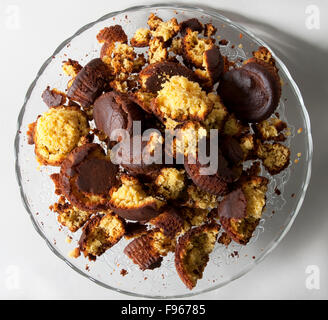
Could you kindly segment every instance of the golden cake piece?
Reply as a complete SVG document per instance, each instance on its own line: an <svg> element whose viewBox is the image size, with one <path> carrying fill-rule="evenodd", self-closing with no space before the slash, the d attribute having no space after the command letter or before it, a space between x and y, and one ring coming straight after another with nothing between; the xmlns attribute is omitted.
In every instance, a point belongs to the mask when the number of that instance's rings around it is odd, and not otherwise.
<svg viewBox="0 0 328 320"><path fill-rule="evenodd" d="M272 56L271 52L265 47L264 46L260 46L257 50L252 53L254 57L254 58L265 61L265 62L270 64L271 65L275 67L275 60Z"/></svg>
<svg viewBox="0 0 328 320"><path fill-rule="evenodd" d="M124 218L129 220L145 222L152 218L156 216L160 213L160 209L164 206L165 202L147 194L139 180L131 176L126 175L122 175L121 179L122 185L119 187L114 187L110 192L110 198L111 196L110 204L113 211Z"/></svg>
<svg viewBox="0 0 328 320"><path fill-rule="evenodd" d="M217 196L214 195L204 191L200 189L200 188L193 184L192 184L188 186L187 191L187 197L185 202L183 205L191 208L206 209L212 209L217 207Z"/></svg>
<svg viewBox="0 0 328 320"><path fill-rule="evenodd" d="M184 207L179 208L179 212L182 216L185 221L192 227L193 226L199 226L203 224L208 221L209 217L209 210L207 209L194 208Z"/></svg>
<svg viewBox="0 0 328 320"><path fill-rule="evenodd" d="M75 78L77 75L82 69L83 68L78 61L70 59L67 60L69 61L64 61L62 67L63 70L65 74L71 77L71 78Z"/></svg>
<svg viewBox="0 0 328 320"><path fill-rule="evenodd" d="M127 73L131 73L134 70L135 66L134 60L136 59L136 54L134 51L133 47L123 43L116 43L115 47L112 53L113 57L110 61L110 66L112 70L113 74Z"/></svg>
<svg viewBox="0 0 328 320"><path fill-rule="evenodd" d="M177 272L181 280L186 286L190 290L196 286L198 280L202 278L204 270L209 260L209 254L213 251L218 235L220 228L219 224L211 223L190 230L186 234L179 238L178 245L176 246L175 257L175 264Z"/></svg>
<svg viewBox="0 0 328 320"><path fill-rule="evenodd" d="M107 213L105 214L99 214L90 219L84 227L79 243L80 251L87 257L91 260L95 260L119 241L123 236L125 232L125 225L124 220L112 213Z"/></svg>
<svg viewBox="0 0 328 320"><path fill-rule="evenodd" d="M60 173L51 176L55 184L57 194L63 194L70 203L81 210L91 212L106 211L110 208L109 203L109 192L112 187L117 184L116 176L118 172L118 166L113 164L100 145L94 143L90 143L74 149L62 163Z"/></svg>
<svg viewBox="0 0 328 320"><path fill-rule="evenodd" d="M287 124L283 121L277 118L270 118L267 120L265 120L261 122L254 125L253 128L256 134L262 141L265 140L284 141L287 137L281 132L287 128Z"/></svg>
<svg viewBox="0 0 328 320"><path fill-rule="evenodd" d="M177 55L181 55L180 56L183 54L182 43L182 39L179 37L173 39L170 47L170 51Z"/></svg>
<svg viewBox="0 0 328 320"><path fill-rule="evenodd" d="M67 201L66 202L64 197L60 197L59 201L50 207L50 209L56 213L58 213L58 217L57 218L59 223L64 226L68 228L71 232L75 232L81 228L87 221L91 215L91 213L86 211L81 210L75 207L68 202Z"/></svg>
<svg viewBox="0 0 328 320"><path fill-rule="evenodd" d="M178 153L182 154L185 156L191 155L195 157L198 151L198 145L203 138L204 140L207 136L207 131L199 122L191 121L187 121L175 129L179 129L177 135L174 139L173 143L174 153L177 156Z"/></svg>
<svg viewBox="0 0 328 320"><path fill-rule="evenodd" d="M205 37L209 37L213 36L217 32L217 28L212 25L214 24L209 23L204 25L204 35Z"/></svg>
<svg viewBox="0 0 328 320"><path fill-rule="evenodd" d="M149 41L149 52L148 50L149 63L151 64L164 61L168 58L168 51L163 40L160 38L154 38Z"/></svg>
<svg viewBox="0 0 328 320"><path fill-rule="evenodd" d="M157 17L152 13L149 18L148 20L148 24L151 30L151 33L154 38L160 38L165 42L166 42L172 38L179 32L180 28L176 18L172 18L172 19L166 22L164 22L161 18Z"/></svg>
<svg viewBox="0 0 328 320"><path fill-rule="evenodd" d="M240 146L244 154L244 160L246 160L250 158L252 158L254 152L255 146L254 135L250 134L245 134L247 135L243 135L240 139Z"/></svg>
<svg viewBox="0 0 328 320"><path fill-rule="evenodd" d="M37 119L33 134L33 140L35 144L35 152L38 162L43 165L60 166L70 152L81 143L88 134L90 129L87 117L83 111L76 107L60 106L51 108L45 113Z"/></svg>
<svg viewBox="0 0 328 320"><path fill-rule="evenodd" d="M207 115L212 111L213 106L213 102L210 100L205 91L202 90L198 83L190 81L186 78L181 76L173 76L168 81L163 84L163 89L158 92L157 98L153 101L152 106L154 113L162 119L166 119L169 118L176 121L196 120L201 121L205 119Z"/></svg>
<svg viewBox="0 0 328 320"><path fill-rule="evenodd" d="M211 38L200 38L198 31L193 31L187 28L186 33L182 39L182 44L183 56L186 61L197 68L202 68L204 61L204 53L212 48L214 44L215 40Z"/></svg>
<svg viewBox="0 0 328 320"><path fill-rule="evenodd" d="M226 135L231 136L235 136L237 137L242 135L249 131L250 127L242 122L236 118L234 114L229 114L229 115L226 120L224 125L223 132Z"/></svg>
<svg viewBox="0 0 328 320"><path fill-rule="evenodd" d="M257 139L256 148L256 155L261 159L263 164L270 174L273 175L277 174L287 168L290 162L290 149L280 143L262 143Z"/></svg>
<svg viewBox="0 0 328 320"><path fill-rule="evenodd" d="M99 43L114 43L116 42L127 43L128 39L127 35L126 34L120 25L113 25L115 26L106 27L99 32L97 36L97 39Z"/></svg>
<svg viewBox="0 0 328 320"><path fill-rule="evenodd" d="M159 229L155 229L149 231L145 234L140 237L133 240L125 247L124 252L133 262L138 265L141 270L154 269L160 267L162 261L164 256L175 249L175 238L173 241L170 237L166 237Z"/></svg>
<svg viewBox="0 0 328 320"><path fill-rule="evenodd" d="M222 101L218 95L214 93L209 93L208 96L209 98L214 104L212 111L209 113L203 122L203 124L208 131L211 129L216 129L220 132L222 132L226 120L228 116L228 112L226 107L224 106Z"/></svg>
<svg viewBox="0 0 328 320"><path fill-rule="evenodd" d="M239 189L236 190L227 195L224 200L221 201L218 207L218 214L222 226L230 237L236 242L245 245L249 242L259 222L266 204L266 195L268 182L269 182L267 178L259 176L249 176L242 178L239 184Z"/></svg>
<svg viewBox="0 0 328 320"><path fill-rule="evenodd" d="M186 232L190 227L190 226L180 213L179 209L171 207L167 209L159 215L148 222L157 228L167 237L174 239L182 233Z"/></svg>
<svg viewBox="0 0 328 320"><path fill-rule="evenodd" d="M175 168L163 168L160 172L155 181L156 188L156 192L162 196L167 199L176 199L180 197L182 192L185 187L185 172L183 169L179 170Z"/></svg>
<svg viewBox="0 0 328 320"><path fill-rule="evenodd" d="M133 47L147 47L151 38L152 35L150 30L146 28L138 28L130 42Z"/></svg>

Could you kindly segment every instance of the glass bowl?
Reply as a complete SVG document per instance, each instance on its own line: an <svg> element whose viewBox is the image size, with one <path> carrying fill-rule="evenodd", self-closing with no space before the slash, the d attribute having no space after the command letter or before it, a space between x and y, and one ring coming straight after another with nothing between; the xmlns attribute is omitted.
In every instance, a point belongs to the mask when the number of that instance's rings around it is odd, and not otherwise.
<svg viewBox="0 0 328 320"><path fill-rule="evenodd" d="M278 109L281 118L287 121L292 133L285 142L291 148L291 164L286 170L270 179L267 206L260 223L253 237L247 247L233 243L227 248L217 242L203 277L192 291L187 290L179 279L174 266L174 255L170 254L165 258L161 267L152 271L141 272L122 252L127 242L123 240L94 262L89 262L82 257L70 259L67 253L77 246L80 233L72 234L58 224L56 216L48 207L58 199L54 194L54 187L49 177L50 173L57 172L59 168L43 167L39 168L35 159L33 147L27 144L26 132L29 124L35 121L36 117L47 109L41 98L41 94L48 85L64 90L68 79L60 73L62 61L68 58L77 60L84 64L93 58L99 56L100 46L97 42L96 35L103 27L120 23L130 38L138 27L146 27L147 19L150 13L154 12L164 19L175 17L180 21L194 17L205 23L212 22L218 29L218 35L231 41L227 46L221 46L221 52L232 60L237 61L251 56L252 51L263 45L271 50L269 46L243 27L236 24L216 12L186 6L158 5L134 7L120 12L111 13L83 27L72 37L63 42L41 68L36 78L28 90L25 101L18 118L18 130L15 142L16 160L16 171L22 199L36 229L54 253L76 271L99 285L123 293L139 297L160 298L186 297L217 289L247 273L268 255L288 232L302 204L310 178L312 153L312 144L309 118L299 90L286 67L274 53L283 83L282 97ZM67 236L72 236L72 242L67 244ZM120 275L123 268L128 272L125 276ZM275 193L276 187L282 192L280 196ZM268 176L263 170L262 175Z"/></svg>

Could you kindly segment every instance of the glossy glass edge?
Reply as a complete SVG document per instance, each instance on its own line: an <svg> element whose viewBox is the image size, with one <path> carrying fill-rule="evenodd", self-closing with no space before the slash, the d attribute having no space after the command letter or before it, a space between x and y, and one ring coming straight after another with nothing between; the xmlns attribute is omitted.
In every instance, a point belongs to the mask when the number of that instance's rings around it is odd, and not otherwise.
<svg viewBox="0 0 328 320"><path fill-rule="evenodd" d="M159 3L157 4L136 6L120 11L113 12L105 15L99 19L86 25L78 30L74 35L63 42L45 62L40 69L35 79L30 86L26 94L24 102L18 117L17 126L17 130L14 147L15 155L15 165L16 177L19 187L21 197L25 208L30 216L34 227L38 233L45 241L49 248L62 260L74 270L86 278L105 288L110 289L119 293L126 294L130 296L143 298L164 299L185 298L208 292L213 291L243 276L252 269L265 258L268 254L272 252L278 244L289 231L303 203L310 179L311 175L312 163L313 146L310 121L302 96L298 87L284 63L277 57L269 46L247 29L239 25L222 15L216 12L216 8L212 12L192 6L185 5L163 4ZM18 160L20 133L19 132L27 103L34 88L39 78L50 63L53 56L56 56L70 41L83 32L98 23L120 14L122 14L137 10L148 9L159 9L161 8L179 10L195 10L210 16L222 19L244 33L254 38L260 44L268 48L287 76L294 91L299 100L308 130L307 139L308 137L308 152L307 156L308 160L307 175L303 186L303 190L295 209L292 217L285 229L267 247L258 257L243 270L232 278L217 285L199 292L193 293L193 292L181 295L163 296L151 296L133 293L106 285L87 275L70 263L62 254L57 251L38 227L34 220L33 215L29 207L28 202L23 190L21 182L21 173Z"/></svg>

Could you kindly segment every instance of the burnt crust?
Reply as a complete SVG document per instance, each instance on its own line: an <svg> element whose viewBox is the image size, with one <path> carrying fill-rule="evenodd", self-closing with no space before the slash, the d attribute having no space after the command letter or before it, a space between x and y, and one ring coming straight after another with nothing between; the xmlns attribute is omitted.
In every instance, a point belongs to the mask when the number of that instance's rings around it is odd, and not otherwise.
<svg viewBox="0 0 328 320"><path fill-rule="evenodd" d="M58 178L58 188L73 205L82 210L94 212L98 210L105 211L109 209L109 192L113 185L117 184L116 176L118 172L118 166L115 165L106 157L104 152L100 145L92 143L93 144L86 144L73 150L64 161L61 167L60 174Z"/></svg>
<svg viewBox="0 0 328 320"><path fill-rule="evenodd" d="M82 107L88 107L93 104L96 99L108 88L108 81L110 77L109 70L105 63L101 59L97 58L90 61L78 74L72 84L68 92L67 96L71 99L81 104Z"/></svg>
<svg viewBox="0 0 328 320"><path fill-rule="evenodd" d="M258 122L266 119L271 116L277 107L281 96L281 85L279 77L274 67L260 59L255 61L251 61L244 65L240 68L231 70L225 73L224 74L218 88L218 93L226 106L230 111L235 113L236 117L241 120L249 122Z"/></svg>
<svg viewBox="0 0 328 320"><path fill-rule="evenodd" d="M97 40L101 43L112 43L116 42L127 43L128 39L128 38L121 25L113 25L115 26L106 27L99 32L97 36Z"/></svg>
<svg viewBox="0 0 328 320"><path fill-rule="evenodd" d="M166 81L171 77L176 75L185 77L189 80L195 82L198 80L193 71L184 66L179 63L172 62L168 61L164 61L162 62L157 62L149 65L142 70L139 74L140 83L144 89L153 93L156 93L162 89L162 84Z"/></svg>
<svg viewBox="0 0 328 320"><path fill-rule="evenodd" d="M48 86L42 94L42 98L45 103L49 108L52 107L56 107L64 105L66 102L66 97L65 93L61 92L56 89L50 89L50 86Z"/></svg>
<svg viewBox="0 0 328 320"><path fill-rule="evenodd" d="M180 33L184 36L188 28L192 30L192 31L196 31L200 33L203 32L204 28L203 24L196 18L191 18L180 23Z"/></svg>

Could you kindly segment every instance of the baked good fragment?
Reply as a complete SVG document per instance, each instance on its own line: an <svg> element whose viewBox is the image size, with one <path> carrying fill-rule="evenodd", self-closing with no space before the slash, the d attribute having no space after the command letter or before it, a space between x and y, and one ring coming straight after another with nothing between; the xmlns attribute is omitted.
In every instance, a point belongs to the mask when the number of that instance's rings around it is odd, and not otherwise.
<svg viewBox="0 0 328 320"><path fill-rule="evenodd" d="M221 99L217 94L213 93L209 93L208 96L210 100L214 103L212 111L207 115L203 122L203 124L207 130L208 131L210 131L210 129L217 129L220 134L223 130L228 114L227 108L224 106Z"/></svg>
<svg viewBox="0 0 328 320"><path fill-rule="evenodd" d="M237 118L243 121L252 122L259 122L264 120L271 116L277 107L281 96L281 84L280 79L276 70L273 66L261 60L256 60L254 61L250 61L242 66L242 67L225 72L219 85L218 92L224 103L231 112L234 112Z"/></svg>
<svg viewBox="0 0 328 320"><path fill-rule="evenodd" d="M127 35L126 34L120 25L113 25L115 26L106 27L103 29L98 33L97 38L98 42L103 43L114 43L116 42L127 43L128 39Z"/></svg>
<svg viewBox="0 0 328 320"><path fill-rule="evenodd" d="M165 42L166 42L176 35L179 32L180 28L176 18L172 18L171 20L165 22L161 19L157 17L152 13L149 18L148 20L148 24L150 27L152 36L155 38L160 38Z"/></svg>
<svg viewBox="0 0 328 320"><path fill-rule="evenodd" d="M101 59L96 58L90 61L78 74L74 80L68 92L67 96L72 100L80 103L82 107L88 107L93 104L96 99L108 88L108 83L110 76L107 66L103 63Z"/></svg>
<svg viewBox="0 0 328 320"><path fill-rule="evenodd" d="M133 262L138 265L141 270L154 269L160 267L162 261L164 256L175 249L175 240L165 236L159 229L154 229L149 231L145 234L140 237L133 240L125 247L124 252Z"/></svg>
<svg viewBox="0 0 328 320"><path fill-rule="evenodd" d="M180 197L183 190L184 190L186 177L185 176L185 172L183 169L179 170L175 168L162 168L155 180L155 185L156 193L162 196L166 199L174 200Z"/></svg>
<svg viewBox="0 0 328 320"><path fill-rule="evenodd" d="M66 102L66 94L56 89L50 89L49 85L42 94L42 98L45 103L49 108L52 107L56 107L64 105Z"/></svg>
<svg viewBox="0 0 328 320"><path fill-rule="evenodd" d="M85 211L81 210L69 203L69 202L65 201L65 197L60 197L59 201L51 206L50 208L53 212L58 213L58 215L57 219L60 224L68 228L71 232L75 232L81 228L88 220L90 217L92 213Z"/></svg>
<svg viewBox="0 0 328 320"><path fill-rule="evenodd" d="M147 47L151 38L152 35L150 30L146 28L139 28L135 33L133 37L130 42L133 47Z"/></svg>
<svg viewBox="0 0 328 320"><path fill-rule="evenodd" d="M209 254L213 251L217 238L220 227L217 223L211 223L192 229L179 238L175 253L175 264L177 272L181 280L186 286L190 290L195 287L198 280L202 278L204 270L209 260Z"/></svg>
<svg viewBox="0 0 328 320"><path fill-rule="evenodd" d="M286 138L282 131L286 129L287 128L287 124L283 121L280 119L272 117L268 119L254 125L253 124L253 128L256 134L262 141L269 140L280 141L284 141Z"/></svg>
<svg viewBox="0 0 328 320"><path fill-rule="evenodd" d="M162 85L172 76L181 76L186 78L190 81L198 81L193 71L187 68L181 64L169 61L164 61L162 62L157 62L149 65L142 70L139 74L139 80L141 85L143 89L155 94L162 89Z"/></svg>
<svg viewBox="0 0 328 320"><path fill-rule="evenodd" d="M120 177L122 185L119 187L113 187L110 193L110 205L113 211L122 217L129 220L145 222L156 216L160 214L160 210L165 204L165 202L154 197L148 194L144 189L143 185L139 181L139 180L131 176L124 175Z"/></svg>
<svg viewBox="0 0 328 320"><path fill-rule="evenodd" d="M157 98L153 100L152 107L154 113L163 120L169 118L176 121L197 120L199 121L204 120L211 111L213 107L213 102L210 100L205 91L202 90L198 83L190 81L185 77L181 76L173 76L163 84L163 88L158 93Z"/></svg>
<svg viewBox="0 0 328 320"><path fill-rule="evenodd" d="M212 209L217 207L217 196L216 196L201 189L194 184L192 184L187 187L187 192L185 201L182 205L192 208L201 209L205 210L208 209Z"/></svg>
<svg viewBox="0 0 328 320"><path fill-rule="evenodd" d="M257 139L256 154L261 160L264 166L268 171L272 175L278 174L288 166L290 162L290 149L282 144L277 142L275 143L262 143Z"/></svg>
<svg viewBox="0 0 328 320"><path fill-rule="evenodd" d="M116 130L122 129L127 130L128 133L132 135L133 125L133 121L141 121L144 119L144 115L141 109L132 101L130 99L128 95L112 91L113 92L106 93L102 95L95 101L94 105L93 114L96 128L100 130L107 135L110 139L113 133L114 134ZM120 140L118 136L116 138Z"/></svg>
<svg viewBox="0 0 328 320"><path fill-rule="evenodd" d="M236 242L245 245L249 242L259 222L266 204L266 195L268 182L269 182L267 178L259 176L247 176L249 177L244 177L240 183L238 188L226 196L220 203L217 210L218 215L222 226L229 236Z"/></svg>
<svg viewBox="0 0 328 320"><path fill-rule="evenodd" d="M35 152L38 162L43 165L60 166L70 152L76 147L84 141L89 132L89 124L85 113L76 107L60 106L56 107L52 107L40 117L37 120L33 132L33 140L35 144Z"/></svg>
<svg viewBox="0 0 328 320"><path fill-rule="evenodd" d="M180 32L182 35L186 35L185 34L189 28L192 31L196 31L199 33L200 33L204 30L204 26L203 25L199 20L195 18L191 18L180 23Z"/></svg>
<svg viewBox="0 0 328 320"><path fill-rule="evenodd" d="M75 78L77 75L83 68L78 61L70 59L67 59L69 60L63 62L62 68L65 74L71 77L71 78Z"/></svg>
<svg viewBox="0 0 328 320"><path fill-rule="evenodd" d="M88 212L105 211L109 209L109 192L112 187L117 184L116 176L118 172L118 167L112 163L109 157L105 155L104 151L99 144L90 143L74 149L67 157L62 164L60 174L52 176L57 190L61 192L71 204L80 209Z"/></svg>
<svg viewBox="0 0 328 320"><path fill-rule="evenodd" d="M119 241L123 236L125 232L125 223L121 218L114 214L109 212L105 214L99 214L91 218L88 222L84 227L79 243L80 250L84 255L84 256L89 258L89 260L95 260Z"/></svg>
<svg viewBox="0 0 328 320"><path fill-rule="evenodd" d="M156 63L157 62L161 62L167 60L168 56L168 51L162 38L159 38L155 37L149 41L149 48L148 55L149 59L148 59L150 64Z"/></svg>

